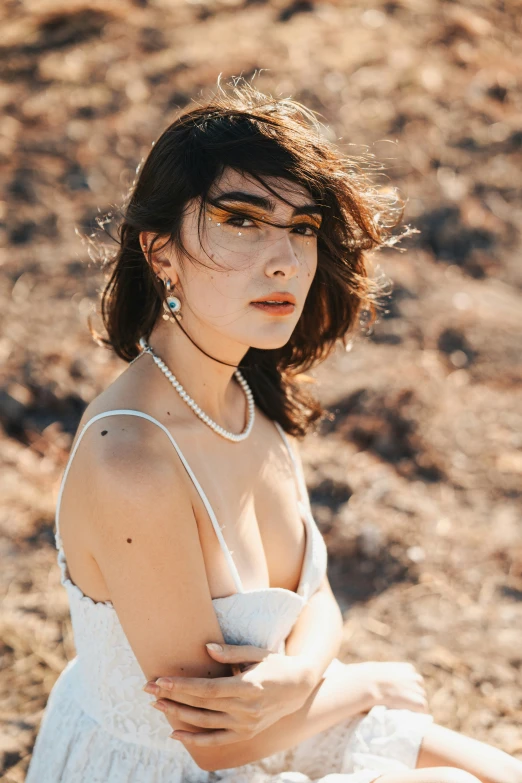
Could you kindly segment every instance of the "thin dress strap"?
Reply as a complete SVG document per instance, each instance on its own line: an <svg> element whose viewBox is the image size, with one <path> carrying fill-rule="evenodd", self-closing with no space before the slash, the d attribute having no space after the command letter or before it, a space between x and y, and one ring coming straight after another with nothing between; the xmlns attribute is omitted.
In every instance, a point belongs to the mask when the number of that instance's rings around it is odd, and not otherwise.
<svg viewBox="0 0 522 783"><path fill-rule="evenodd" d="M167 435L171 441L196 488L210 517L218 539L229 566L238 592L243 592L243 586L237 569L222 533L219 523L207 497L179 447L168 429L152 416L141 411L130 409L115 409L97 414L88 421L81 430L68 461L65 470L61 483L56 508L56 530L55 539L57 548L62 549L62 542L59 530L59 508L67 474L82 437L89 426L95 421L108 416L123 414L133 415L147 419L159 426Z"/></svg>

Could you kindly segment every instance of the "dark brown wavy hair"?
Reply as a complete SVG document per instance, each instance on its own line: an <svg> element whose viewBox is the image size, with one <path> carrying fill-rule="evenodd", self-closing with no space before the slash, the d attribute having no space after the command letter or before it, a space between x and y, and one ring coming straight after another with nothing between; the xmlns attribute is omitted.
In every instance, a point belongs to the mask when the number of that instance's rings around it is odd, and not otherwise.
<svg viewBox="0 0 522 783"><path fill-rule="evenodd" d="M213 203L208 191L227 166L254 178L282 200L290 203L263 181L263 176L280 177L305 187L321 209L322 219L317 241L317 269L300 318L287 344L277 349L249 348L239 366L252 390L257 406L292 435L303 436L314 422L327 414L307 388L305 371L324 360L341 340L346 347L348 336L364 313L367 325L375 320L381 289L378 281L369 277L366 253L381 246L394 244L411 231L407 228L401 236L392 236L391 230L402 219L404 207L393 188L375 186L361 164L364 156L348 157L329 141L312 111L290 98L274 98L258 91L249 82L226 91L218 81L218 91L210 98L181 112L153 144L121 209L118 248L113 257L104 260L113 270L101 296L102 319L109 338L105 339L88 326L97 341L110 347L127 362L139 354L139 337L148 338L163 311L162 302L166 293L150 262L156 244L163 235L181 251L181 255L195 262L181 243L181 229L184 207L190 200L200 198L199 227L207 203ZM140 247L139 232L153 233L148 261Z"/></svg>

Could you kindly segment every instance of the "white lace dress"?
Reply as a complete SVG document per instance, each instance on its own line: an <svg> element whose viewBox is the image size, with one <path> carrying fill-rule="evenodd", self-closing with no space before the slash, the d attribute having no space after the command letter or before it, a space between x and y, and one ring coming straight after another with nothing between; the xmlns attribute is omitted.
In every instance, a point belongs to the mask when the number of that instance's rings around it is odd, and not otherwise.
<svg viewBox="0 0 522 783"><path fill-rule="evenodd" d="M303 569L297 593L283 588L245 590L210 503L168 429L146 413L126 408L102 412L88 421L77 438L62 478L56 510L56 542L61 580L68 593L77 656L68 663L52 688L34 748L25 783L210 783L214 781L242 783L371 783L384 772L414 769L423 735L433 718L429 714L378 705L313 736L288 749L243 766L211 772L200 769L182 743L169 737L171 728L164 715L150 707L151 696L141 690L146 680L110 601L95 602L70 580L59 530L58 511L67 473L86 427L109 415L134 415L149 419L165 431L202 497L234 577L237 593L212 600L226 642L232 644L253 644L284 654L285 640L306 603L322 581L327 567L326 545L312 515L303 476L282 427L276 425L292 457L300 496L299 505L307 534ZM335 677L343 663L334 658L325 675Z"/></svg>

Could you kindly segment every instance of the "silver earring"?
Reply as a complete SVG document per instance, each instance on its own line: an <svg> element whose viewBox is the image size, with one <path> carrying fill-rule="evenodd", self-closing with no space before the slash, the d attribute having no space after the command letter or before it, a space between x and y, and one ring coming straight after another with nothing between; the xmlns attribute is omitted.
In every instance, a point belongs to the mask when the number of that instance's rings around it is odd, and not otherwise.
<svg viewBox="0 0 522 783"><path fill-rule="evenodd" d="M163 308L166 313L162 316L166 320L172 320L172 315L178 320L182 320L181 307L181 302L179 298L170 294L172 287L171 281L168 277L164 282L168 294L166 298L163 302Z"/></svg>

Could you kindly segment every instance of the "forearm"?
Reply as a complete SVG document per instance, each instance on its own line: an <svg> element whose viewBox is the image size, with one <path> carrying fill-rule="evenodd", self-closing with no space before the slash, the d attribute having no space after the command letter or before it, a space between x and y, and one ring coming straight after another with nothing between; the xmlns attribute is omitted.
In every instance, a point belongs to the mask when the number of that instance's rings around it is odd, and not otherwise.
<svg viewBox="0 0 522 783"><path fill-rule="evenodd" d="M373 705L372 695L365 679L361 674L360 664L342 664L336 672L321 679L300 709L284 717L250 739L212 748L194 748L195 761L206 769L218 770L244 765L289 748L308 738L340 722L369 711Z"/></svg>
<svg viewBox="0 0 522 783"><path fill-rule="evenodd" d="M300 656L309 672L311 680L310 687L314 687L322 676L334 657L338 655L342 639L343 619L340 608L332 592L326 576L324 583L311 597L301 613L286 640L286 654Z"/></svg>

